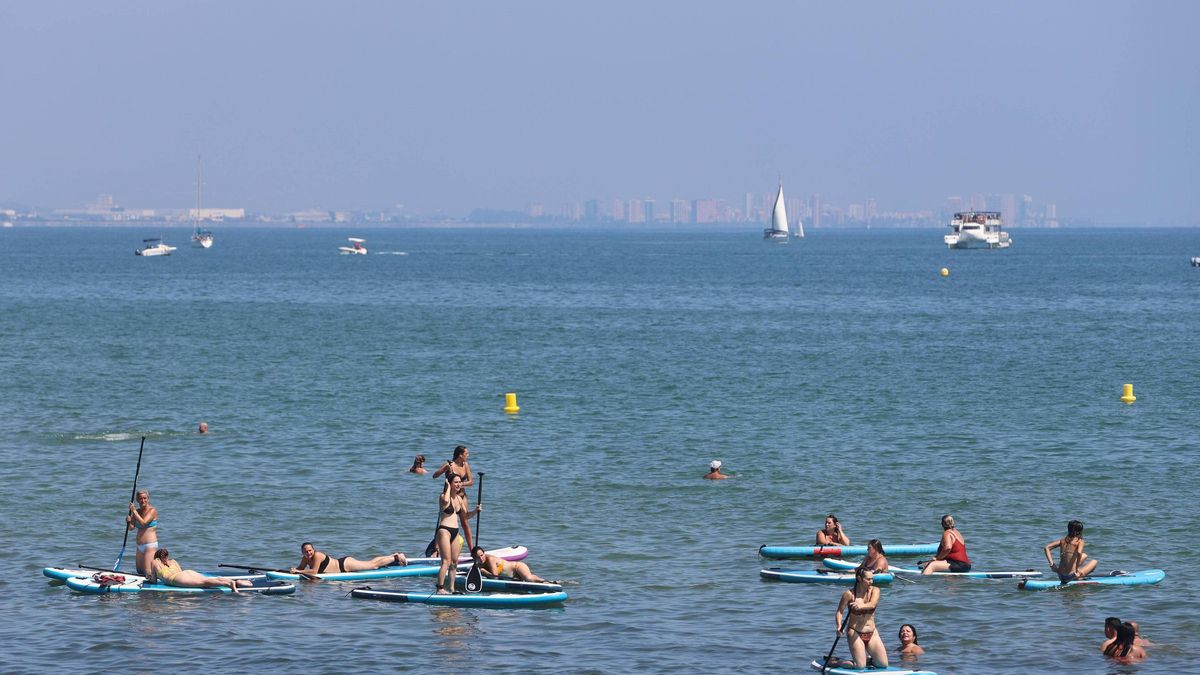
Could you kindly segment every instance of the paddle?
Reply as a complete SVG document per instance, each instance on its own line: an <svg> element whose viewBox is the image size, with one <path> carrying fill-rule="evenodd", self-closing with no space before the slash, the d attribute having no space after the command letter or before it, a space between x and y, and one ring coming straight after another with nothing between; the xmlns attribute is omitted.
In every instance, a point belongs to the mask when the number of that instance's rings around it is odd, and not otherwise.
<svg viewBox="0 0 1200 675"><path fill-rule="evenodd" d="M291 570L267 568L260 566L250 566L226 564L218 564L217 566L222 568L239 569L254 572L268 572L266 571L288 574L297 574L311 581L320 580L317 576L301 572L292 572Z"/></svg>
<svg viewBox="0 0 1200 675"><path fill-rule="evenodd" d="M465 586L465 590L469 593L477 593L481 591L483 586L482 572L478 560L475 560L466 577ZM482 512L478 512L476 520L476 526L474 534L474 546L479 546L479 524L481 520ZM481 505L482 495L482 488L484 473L480 471L479 476L479 484L477 494L477 506Z"/></svg>
<svg viewBox="0 0 1200 675"><path fill-rule="evenodd" d="M847 613L831 647L827 655L822 663L821 674L825 675L830 667L829 664L831 658L842 635L847 628L850 617L850 609L847 605Z"/></svg>
<svg viewBox="0 0 1200 675"><path fill-rule="evenodd" d="M133 503L137 494L136 486L140 472L140 465L144 448L145 436L142 436L137 463L131 496L129 502ZM127 522L122 546L111 571L116 572L120 565L126 550L128 535L131 527Z"/></svg>

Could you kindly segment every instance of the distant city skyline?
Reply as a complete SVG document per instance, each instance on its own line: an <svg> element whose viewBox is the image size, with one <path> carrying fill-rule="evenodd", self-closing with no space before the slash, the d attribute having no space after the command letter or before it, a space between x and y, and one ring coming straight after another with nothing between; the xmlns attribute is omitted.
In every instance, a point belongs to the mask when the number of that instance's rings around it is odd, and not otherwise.
<svg viewBox="0 0 1200 675"><path fill-rule="evenodd" d="M547 217L593 199L654 200L655 221L677 200L719 199L744 212L744 191L767 192L781 176L792 195L808 199L815 193L864 219L873 198L878 212L939 211L946 196L974 194L1051 195L1060 213L1101 223L1200 224L1200 194L1191 186L1200 171L1200 63L1191 52L1191 29L1200 17L1198 3L1132 4L1110 0L1053 3L833 4L765 0L747 5L616 1L595 6L534 0L521 3L356 3L109 0L103 3L7 3L2 9L0 125L8 131L0 158L0 207L63 208L86 203L102 193L143 209L193 204L195 156L205 157L205 204L271 214L318 208L381 211L402 203L408 212L462 218L475 209L525 210L526 204L542 204Z"/></svg>

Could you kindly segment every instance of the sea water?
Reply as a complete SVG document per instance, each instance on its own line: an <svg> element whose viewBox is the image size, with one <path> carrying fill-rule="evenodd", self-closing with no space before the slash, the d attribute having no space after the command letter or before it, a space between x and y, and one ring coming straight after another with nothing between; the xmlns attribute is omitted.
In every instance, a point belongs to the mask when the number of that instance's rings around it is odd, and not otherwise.
<svg viewBox="0 0 1200 675"><path fill-rule="evenodd" d="M0 233L0 561L0 672L489 670L543 672L802 671L831 647L839 588L760 582L759 544L809 544L827 512L837 513L853 541L935 542L942 513L955 514L977 570L1047 569L1042 548L1077 517L1101 572L1161 567L1168 575L1160 586L1025 592L1012 581L926 579L884 587L876 623L890 648L902 622L918 626L924 668L946 673L1194 671L1200 621L1194 553L1200 387L1200 272L1187 264L1200 250L1200 230L1016 231L1009 251L946 251L939 230L813 232L784 246L762 242L756 232L346 229L219 229L212 250L190 249L184 229L16 228ZM159 542L188 568L213 569L219 563L290 567L305 540L334 555L420 554L432 534L440 482L406 472L418 452L436 469L462 443L483 490L481 544L529 546L533 571L565 582L572 599L561 608L537 611L442 609L351 600L347 583L307 583L292 597L83 596L46 582L42 565L114 563L142 436L147 437L138 480L159 510ZM1155 645L1141 666L1115 669L1098 654L1105 616L1137 620ZM165 259L133 256L140 238L161 234L180 249ZM374 588L432 590L431 579L370 582ZM364 236L369 256L337 255L347 236ZM712 459L722 459L733 480L700 480ZM517 392L520 414L503 414L505 392ZM1123 383L1135 385L1136 404L1119 402Z"/></svg>

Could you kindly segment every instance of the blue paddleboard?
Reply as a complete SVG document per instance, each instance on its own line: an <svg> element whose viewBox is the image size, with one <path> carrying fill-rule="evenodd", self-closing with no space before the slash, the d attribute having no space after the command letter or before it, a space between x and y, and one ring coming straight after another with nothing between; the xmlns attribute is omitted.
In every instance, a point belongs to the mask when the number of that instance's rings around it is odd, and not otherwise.
<svg viewBox="0 0 1200 675"><path fill-rule="evenodd" d="M762 545L759 550L760 557L772 558L833 557L858 556L865 556L867 552L867 546L772 546ZM884 545L885 555L890 556L923 555L931 555L936 553L938 549L938 542L928 544L914 544L906 545L900 544Z"/></svg>
<svg viewBox="0 0 1200 675"><path fill-rule="evenodd" d="M356 588L351 591L351 596L356 598L378 600L390 602L413 603L440 606L479 608L533 608L561 604L569 598L565 592L536 593L530 594L483 593L477 594L445 594L441 595L431 592L416 592L384 591L362 588Z"/></svg>
<svg viewBox="0 0 1200 675"><path fill-rule="evenodd" d="M856 575L852 572L840 572L825 570L790 570L779 568L769 568L760 571L760 576L767 580L798 583L826 583L852 585L856 582ZM891 583L894 577L889 573L878 573L873 576L873 585L879 585Z"/></svg>
<svg viewBox="0 0 1200 675"><path fill-rule="evenodd" d="M1165 571L1158 569L1148 569L1135 572L1106 576L1088 577L1063 583L1056 579L1051 580L1029 579L1020 581L1017 587L1029 590L1037 590L1078 586L1119 585L1148 585L1157 584L1165 578Z"/></svg>

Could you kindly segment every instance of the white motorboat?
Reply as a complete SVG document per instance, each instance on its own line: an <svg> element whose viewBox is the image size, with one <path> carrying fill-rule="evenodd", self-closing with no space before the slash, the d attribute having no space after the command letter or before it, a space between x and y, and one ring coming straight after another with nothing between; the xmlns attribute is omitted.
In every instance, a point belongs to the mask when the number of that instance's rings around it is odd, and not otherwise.
<svg viewBox="0 0 1200 675"><path fill-rule="evenodd" d="M1009 248L1012 242L1009 234L1002 229L1001 216L1000 212L970 211L955 213L950 225L952 232L944 236L944 241L949 249L978 248Z"/></svg>
<svg viewBox="0 0 1200 675"><path fill-rule="evenodd" d="M191 244L193 248L210 249L214 242L214 235L210 230L200 227L199 223L201 210L202 174L200 158L198 156L197 161L197 195L196 208L193 219L193 223L194 229L191 238Z"/></svg>
<svg viewBox="0 0 1200 675"><path fill-rule="evenodd" d="M366 255L369 251L362 245L365 243L365 239L354 237L350 237L347 239L351 242L351 246L343 246L339 247L340 254L357 254Z"/></svg>
<svg viewBox="0 0 1200 675"><path fill-rule="evenodd" d="M143 247L135 250L135 255L145 257L170 255L177 248L168 245L163 242L161 238L149 238L143 240Z"/></svg>
<svg viewBox="0 0 1200 675"><path fill-rule="evenodd" d="M771 227L763 230L763 236L764 240L780 243L787 243L789 238L788 225L783 193L781 181L779 187L772 214Z"/></svg>

